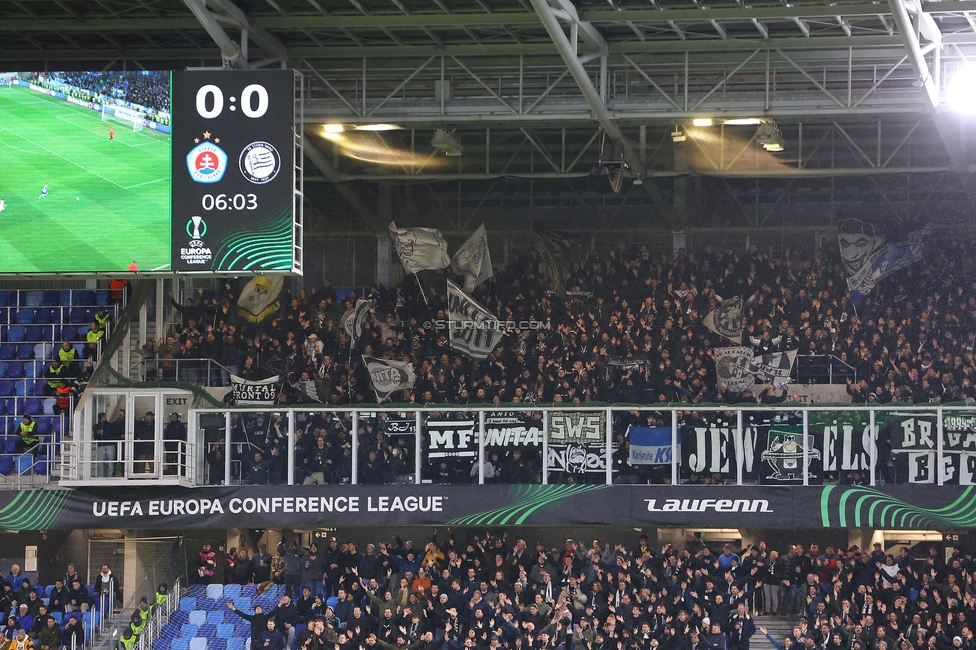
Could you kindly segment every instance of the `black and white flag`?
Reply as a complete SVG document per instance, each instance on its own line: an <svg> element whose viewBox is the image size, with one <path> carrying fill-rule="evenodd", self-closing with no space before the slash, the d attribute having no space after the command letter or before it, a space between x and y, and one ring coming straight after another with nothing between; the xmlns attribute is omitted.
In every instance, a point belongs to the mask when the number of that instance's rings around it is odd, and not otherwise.
<svg viewBox="0 0 976 650"><path fill-rule="evenodd" d="M350 337L350 345L354 349L362 335L364 325L369 314L370 301L363 299L359 299L354 307L344 313L341 319L341 324L343 329Z"/></svg>
<svg viewBox="0 0 976 650"><path fill-rule="evenodd" d="M702 320L703 325L713 332L737 342L742 342L742 298L737 296L723 301Z"/></svg>
<svg viewBox="0 0 976 650"><path fill-rule="evenodd" d="M393 393L413 387L416 380L413 364L405 362L385 360L367 356L363 356L378 402L382 403Z"/></svg>
<svg viewBox="0 0 976 650"><path fill-rule="evenodd" d="M464 292L452 282L448 280L448 308L451 344L454 349L476 359L484 359L495 349L504 334L497 327L497 317Z"/></svg>
<svg viewBox="0 0 976 650"><path fill-rule="evenodd" d="M464 276L464 291L470 293L479 285L493 275L487 236L483 223L471 236L454 255L451 262L451 269L454 273Z"/></svg>
<svg viewBox="0 0 976 650"><path fill-rule="evenodd" d="M789 379L794 361L797 355L797 350L787 352L766 354L754 357L749 364L749 371L753 373L758 380L766 382L781 383Z"/></svg>
<svg viewBox="0 0 976 650"><path fill-rule="evenodd" d="M752 348L745 346L734 346L713 349L713 356L716 368L717 381L721 384L725 383L728 391L739 393L753 389L755 382L755 377L750 373L749 368L753 355Z"/></svg>
<svg viewBox="0 0 976 650"><path fill-rule="evenodd" d="M450 258L447 252L447 243L439 230L428 228L397 228L395 222L390 222L389 229L392 242L405 269L410 273L416 273L421 270L446 268L450 263Z"/></svg>
<svg viewBox="0 0 976 650"><path fill-rule="evenodd" d="M280 376L276 375L262 380L249 380L230 374L233 406L265 406L277 404L278 398Z"/></svg>

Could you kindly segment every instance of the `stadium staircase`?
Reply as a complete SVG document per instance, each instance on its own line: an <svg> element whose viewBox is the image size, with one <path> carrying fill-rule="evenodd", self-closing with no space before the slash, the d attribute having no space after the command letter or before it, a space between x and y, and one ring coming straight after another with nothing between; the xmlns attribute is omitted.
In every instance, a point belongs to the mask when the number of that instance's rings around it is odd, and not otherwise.
<svg viewBox="0 0 976 650"><path fill-rule="evenodd" d="M792 634L793 627L799 616L774 616L764 615L754 617L756 628L756 634L752 637L750 645L750 650L775 650L773 645L766 638L758 628L765 627L770 635L780 644L786 636Z"/></svg>

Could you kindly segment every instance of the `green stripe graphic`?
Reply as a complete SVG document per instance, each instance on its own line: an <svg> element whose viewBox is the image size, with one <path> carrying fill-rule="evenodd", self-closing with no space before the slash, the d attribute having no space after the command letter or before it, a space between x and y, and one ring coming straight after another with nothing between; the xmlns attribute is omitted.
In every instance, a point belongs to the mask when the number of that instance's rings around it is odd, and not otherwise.
<svg viewBox="0 0 976 650"><path fill-rule="evenodd" d="M534 511L566 498L579 494L608 487L604 485L521 485L510 488L510 493L514 492L511 499L511 504L503 507L457 518L449 522L452 525L475 525L522 524Z"/></svg>
<svg viewBox="0 0 976 650"><path fill-rule="evenodd" d="M60 520L71 498L71 490L25 490L18 493L9 504L0 509L0 528L11 530L44 530L54 528Z"/></svg>
<svg viewBox="0 0 976 650"><path fill-rule="evenodd" d="M895 527L904 528L924 526L976 527L976 486L968 486L959 497L944 507L931 509L918 506L889 496L873 488L859 487L842 488L828 486L822 489L820 503L822 524L826 527L841 526ZM832 496L835 491L840 491L836 506L832 506Z"/></svg>

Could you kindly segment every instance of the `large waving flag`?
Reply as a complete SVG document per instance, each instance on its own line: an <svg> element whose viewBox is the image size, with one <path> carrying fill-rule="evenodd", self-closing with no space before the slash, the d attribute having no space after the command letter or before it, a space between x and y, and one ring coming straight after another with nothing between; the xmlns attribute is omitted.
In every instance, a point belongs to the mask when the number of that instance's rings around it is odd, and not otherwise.
<svg viewBox="0 0 976 650"><path fill-rule="evenodd" d="M243 317L252 322L260 322L280 308L280 303L277 299L284 285L284 276L268 276L259 275L250 280L241 292L238 302Z"/></svg>
<svg viewBox="0 0 976 650"><path fill-rule="evenodd" d="M875 287L878 281L922 259L922 251L931 234L931 229L928 225L907 234L904 241L896 243L887 243L884 236L876 233L872 224L856 219L847 219L839 224L838 238L842 262L848 277L848 284L852 303L856 304Z"/></svg>
<svg viewBox="0 0 976 650"><path fill-rule="evenodd" d="M413 364L405 362L386 360L367 356L363 356L378 402L382 403L394 393L414 386L416 379Z"/></svg>
<svg viewBox="0 0 976 650"><path fill-rule="evenodd" d="M737 296L724 301L703 318L703 325L713 332L739 343L742 341L742 298Z"/></svg>
<svg viewBox="0 0 976 650"><path fill-rule="evenodd" d="M463 288L465 292L470 293L483 282L492 277L493 273L490 257L487 236L483 223L479 227L454 255L451 262L451 268L457 275L463 275L465 279Z"/></svg>
<svg viewBox="0 0 976 650"><path fill-rule="evenodd" d="M416 273L421 270L446 268L450 263L450 258L447 252L447 243L439 230L428 228L410 228L398 229L392 220L389 227L391 239L405 269L410 273Z"/></svg>

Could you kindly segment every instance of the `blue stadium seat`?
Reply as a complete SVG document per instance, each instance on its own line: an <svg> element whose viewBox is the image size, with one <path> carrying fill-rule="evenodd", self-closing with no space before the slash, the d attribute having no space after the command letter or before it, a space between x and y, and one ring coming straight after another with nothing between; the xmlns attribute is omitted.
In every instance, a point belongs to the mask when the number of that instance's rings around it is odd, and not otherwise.
<svg viewBox="0 0 976 650"><path fill-rule="evenodd" d="M91 290L81 290L76 292L76 305L87 306L94 306L96 303L96 292Z"/></svg>
<svg viewBox="0 0 976 650"><path fill-rule="evenodd" d="M60 305L63 307L70 307L72 303L72 290L61 290L61 296Z"/></svg>
<svg viewBox="0 0 976 650"><path fill-rule="evenodd" d="M26 328L21 326L11 326L7 332L7 340L12 343L20 343L26 341Z"/></svg>
<svg viewBox="0 0 976 650"><path fill-rule="evenodd" d="M21 378L24 376L25 368L24 363L19 361L13 361L8 364L7 372L7 376L13 379Z"/></svg>
<svg viewBox="0 0 976 650"><path fill-rule="evenodd" d="M188 650L190 639L189 637L178 637L173 639L171 643L170 650Z"/></svg>
<svg viewBox="0 0 976 650"><path fill-rule="evenodd" d="M25 402L24 411L34 416L42 414L43 410L43 400L36 398L28 398Z"/></svg>
<svg viewBox="0 0 976 650"><path fill-rule="evenodd" d="M242 637L238 636L227 640L227 650L244 650L245 646L246 639Z"/></svg>
<svg viewBox="0 0 976 650"><path fill-rule="evenodd" d="M58 418L52 418L51 423L51 430L53 435L58 438L62 432L62 420L59 416Z"/></svg>
<svg viewBox="0 0 976 650"><path fill-rule="evenodd" d="M41 325L30 325L25 328L25 336L24 340L31 342L43 341L43 329Z"/></svg>
<svg viewBox="0 0 976 650"><path fill-rule="evenodd" d="M21 397L27 397L27 392L28 384L25 379L21 379L15 382L15 392L16 396ZM30 388L33 388L32 384Z"/></svg>
<svg viewBox="0 0 976 650"><path fill-rule="evenodd" d="M51 432L51 419L47 417L40 417L35 420L36 424L36 430L39 435L49 435Z"/></svg>
<svg viewBox="0 0 976 650"><path fill-rule="evenodd" d="M43 455L39 455L35 458L34 465L34 470L36 474L43 476L47 475L48 471L48 461L47 456Z"/></svg>
<svg viewBox="0 0 976 650"><path fill-rule="evenodd" d="M188 596L181 599L180 602L179 609L185 611L189 612L196 609L196 597Z"/></svg>
<svg viewBox="0 0 976 650"><path fill-rule="evenodd" d="M206 585L195 584L188 586L188 595L194 597L202 597L206 595Z"/></svg>
<svg viewBox="0 0 976 650"><path fill-rule="evenodd" d="M173 623L169 623L162 626L161 631L161 636L168 638L174 638L178 636L182 625L175 624Z"/></svg>
<svg viewBox="0 0 976 650"><path fill-rule="evenodd" d="M241 587L241 595L245 597L254 597L256 594L257 586L253 584L248 584Z"/></svg>
<svg viewBox="0 0 976 650"><path fill-rule="evenodd" d="M234 604L236 608L241 610L247 612L251 611L251 599L247 597L234 598Z"/></svg>
<svg viewBox="0 0 976 650"><path fill-rule="evenodd" d="M333 608L334 611L338 602L338 598L334 596L330 596L326 601L326 605Z"/></svg>
<svg viewBox="0 0 976 650"><path fill-rule="evenodd" d="M233 637L235 633L234 629L234 625L229 623L223 623L217 625L217 637L224 639L229 639Z"/></svg>
<svg viewBox="0 0 976 650"><path fill-rule="evenodd" d="M27 291L25 299L25 305L29 307L38 307L42 304L44 295L42 291Z"/></svg>
<svg viewBox="0 0 976 650"><path fill-rule="evenodd" d="M170 624L173 624L177 626L177 636L178 634L179 627L188 622L188 618L189 612L187 611L179 609L171 613L170 618Z"/></svg>
<svg viewBox="0 0 976 650"><path fill-rule="evenodd" d="M34 355L34 346L29 343L23 343L18 345L16 353L19 360L28 360L33 359Z"/></svg>
<svg viewBox="0 0 976 650"><path fill-rule="evenodd" d="M156 639L153 643L152 650L171 650L171 643L173 639L164 636Z"/></svg>
<svg viewBox="0 0 976 650"><path fill-rule="evenodd" d="M194 610L190 612L189 617L188 623L192 625L200 626L207 622L207 612L202 610Z"/></svg>
<svg viewBox="0 0 976 650"><path fill-rule="evenodd" d="M34 322L35 314L35 309L31 308L22 308L17 311L17 324L31 324Z"/></svg>
<svg viewBox="0 0 976 650"><path fill-rule="evenodd" d="M250 625L245 621L235 624L235 637L249 638L250 632Z"/></svg>
<svg viewBox="0 0 976 650"><path fill-rule="evenodd" d="M50 598L53 592L56 587L56 585L48 585L45 589L45 596L46 598Z"/></svg>
<svg viewBox="0 0 976 650"><path fill-rule="evenodd" d="M42 305L49 307L55 307L60 306L61 300L61 292L56 290L44 291Z"/></svg>
<svg viewBox="0 0 976 650"><path fill-rule="evenodd" d="M4 436L4 451L9 454L16 452L17 444L20 438L16 436Z"/></svg>
<svg viewBox="0 0 976 650"><path fill-rule="evenodd" d="M33 383L33 390L32 394L37 395L43 395L43 392L47 385L47 379L36 379ZM50 430L48 426L48 431Z"/></svg>
<svg viewBox="0 0 976 650"><path fill-rule="evenodd" d="M198 599L197 608L205 611L209 611L214 609L215 602L213 598L202 597Z"/></svg>
<svg viewBox="0 0 976 650"><path fill-rule="evenodd" d="M185 638L191 638L195 636L197 631L200 628L196 625L192 624L184 624L181 629L180 637Z"/></svg>
<svg viewBox="0 0 976 650"><path fill-rule="evenodd" d="M77 326L71 325L64 325L61 329L60 336L60 340L66 340L70 341L78 339L78 330Z"/></svg>
<svg viewBox="0 0 976 650"><path fill-rule="evenodd" d="M206 586L206 590L205 594L207 598L215 599L220 598L223 594L223 586L220 584L211 584Z"/></svg>
<svg viewBox="0 0 976 650"><path fill-rule="evenodd" d="M10 396L14 395L15 387L13 381L8 379L0 380L0 395L5 396Z"/></svg>
<svg viewBox="0 0 976 650"><path fill-rule="evenodd" d="M208 650L226 650L227 644L227 639L218 637L214 638L209 641Z"/></svg>
<svg viewBox="0 0 976 650"><path fill-rule="evenodd" d="M7 360L12 360L16 358L16 347L11 344L8 343L4 344L0 344L0 358Z"/></svg>
<svg viewBox="0 0 976 650"><path fill-rule="evenodd" d="M30 473L33 462L33 458L29 454L26 454L15 457L15 465L18 475L25 475Z"/></svg>
<svg viewBox="0 0 976 650"><path fill-rule="evenodd" d="M208 639L203 637L195 637L190 640L189 646L189 650L207 650L208 646Z"/></svg>
<svg viewBox="0 0 976 650"><path fill-rule="evenodd" d="M25 360L25 377L33 379L44 374L43 361L33 360Z"/></svg>
<svg viewBox="0 0 976 650"><path fill-rule="evenodd" d="M197 632L197 637L203 637L208 639L215 638L217 634L217 630L215 625L207 623L200 626Z"/></svg>
<svg viewBox="0 0 976 650"><path fill-rule="evenodd" d="M7 291L0 291L0 307L7 307L9 303L8 299L9 295Z"/></svg>
<svg viewBox="0 0 976 650"><path fill-rule="evenodd" d="M39 343L34 346L34 358L40 360L47 359L50 355L51 349L50 344L46 343Z"/></svg>
<svg viewBox="0 0 976 650"><path fill-rule="evenodd" d="M91 322L90 317L90 309L76 307L76 308L71 309L69 316L71 323L80 325Z"/></svg>
<svg viewBox="0 0 976 650"><path fill-rule="evenodd" d="M96 292L96 304L101 307L102 306L108 306L109 302L110 292L107 290L103 289Z"/></svg>
<svg viewBox="0 0 976 650"><path fill-rule="evenodd" d="M12 473L14 465L12 456L5 454L0 455L0 475L6 476Z"/></svg>
<svg viewBox="0 0 976 650"><path fill-rule="evenodd" d="M233 599L241 596L241 586L234 584L229 584L223 586L223 596L226 598Z"/></svg>
<svg viewBox="0 0 976 650"><path fill-rule="evenodd" d="M207 613L207 623L212 625L219 626L223 624L224 618L224 611L220 609L215 609Z"/></svg>
<svg viewBox="0 0 976 650"><path fill-rule="evenodd" d="M62 612L56 611L52 612L51 611L51 615L60 626L62 623L63 616Z"/></svg>
<svg viewBox="0 0 976 650"><path fill-rule="evenodd" d="M35 311L34 319L33 321L34 323L42 325L51 323L53 318L53 314L51 310L46 308L40 308Z"/></svg>

